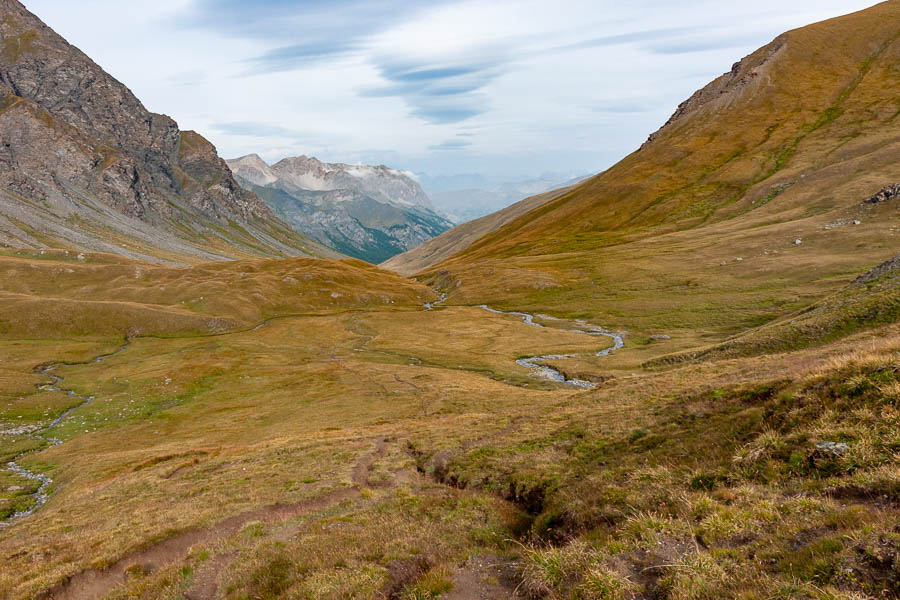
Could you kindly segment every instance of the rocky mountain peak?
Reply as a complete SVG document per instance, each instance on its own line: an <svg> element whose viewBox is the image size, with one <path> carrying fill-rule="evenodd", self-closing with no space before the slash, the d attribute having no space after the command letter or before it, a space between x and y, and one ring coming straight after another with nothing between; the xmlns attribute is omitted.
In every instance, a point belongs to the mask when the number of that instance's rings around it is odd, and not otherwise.
<svg viewBox="0 0 900 600"><path fill-rule="evenodd" d="M278 176L276 176L268 164L258 154L251 154L239 158L226 161L228 165L234 174L256 185L265 186L278 180Z"/></svg>
<svg viewBox="0 0 900 600"><path fill-rule="evenodd" d="M375 166L358 164L354 165L343 163L325 163L316 158L303 155L283 159L271 167L271 171L281 180L300 189L315 191L353 190L370 197L379 202L396 206L415 207L434 212L434 208L426 193L410 174L382 165ZM233 166L235 161L229 161Z"/></svg>
<svg viewBox="0 0 900 600"><path fill-rule="evenodd" d="M341 252L376 263L416 246L448 229L451 225L449 220L435 211L428 196L410 175L386 166L352 165L344 163L327 163L305 155L285 158L271 167L255 154L226 161L240 183L259 195L283 218L297 230Z"/></svg>

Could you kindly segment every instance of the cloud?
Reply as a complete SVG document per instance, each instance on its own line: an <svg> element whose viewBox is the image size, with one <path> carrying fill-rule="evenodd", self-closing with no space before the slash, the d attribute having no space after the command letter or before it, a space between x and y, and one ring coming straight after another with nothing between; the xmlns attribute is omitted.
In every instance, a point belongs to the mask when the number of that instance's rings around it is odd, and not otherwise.
<svg viewBox="0 0 900 600"><path fill-rule="evenodd" d="M625 99L606 102L599 102L589 106L590 111L597 113L606 113L618 115L641 114L653 109L643 97L642 99L628 100Z"/></svg>
<svg viewBox="0 0 900 600"><path fill-rule="evenodd" d="M677 27L675 28L662 28L642 30L621 34L609 35L592 38L569 44L552 47L547 51L551 52L567 51L592 48L596 48L640 42L656 41L699 30L694 27Z"/></svg>
<svg viewBox="0 0 900 600"><path fill-rule="evenodd" d="M673 55L741 47L759 43L759 36L749 35L745 32L741 35L725 33L725 28L713 26L701 27L684 27L662 28L642 30L626 33L592 38L569 44L552 47L545 51L549 53L563 52L630 44L650 53Z"/></svg>
<svg viewBox="0 0 900 600"><path fill-rule="evenodd" d="M245 121L240 122L232 122L212 123L211 128L225 135L255 137L301 138L299 137L310 137L300 131L280 126L257 122Z"/></svg>
<svg viewBox="0 0 900 600"><path fill-rule="evenodd" d="M371 97L401 97L409 107L411 113L427 122L438 124L458 123L488 111L491 100L481 90L504 73L507 65L500 52L484 52L482 58L452 57L443 61L421 62L381 57L375 59L376 67L385 85L360 90L360 95Z"/></svg>
<svg viewBox="0 0 900 600"><path fill-rule="evenodd" d="M208 73L202 70L196 69L173 74L173 75L166 77L166 82L172 85L180 87L193 86L200 84L206 83L208 79Z"/></svg>
<svg viewBox="0 0 900 600"><path fill-rule="evenodd" d="M459 139L458 135L457 138L449 139L437 144L429 146L428 150L441 152L446 151L454 151L464 149L471 146L471 142L464 139Z"/></svg>
<svg viewBox="0 0 900 600"><path fill-rule="evenodd" d="M727 35L720 31L711 34L707 37L698 37L676 38L645 44L644 49L655 54L666 54L675 55L743 47L759 43L759 36L737 35Z"/></svg>
<svg viewBox="0 0 900 600"><path fill-rule="evenodd" d="M247 61L256 65L252 73L262 73L288 71L328 61L361 51L367 38L395 25L400 21L414 18L420 11L448 0L425 3L415 0L253 0L197 0L179 20L181 27L205 29L230 37L256 40L280 45Z"/></svg>
<svg viewBox="0 0 900 600"><path fill-rule="evenodd" d="M334 59L350 54L360 48L353 41L333 40L326 40L319 42L313 41L276 48L268 51L261 55L251 58L247 62L253 65L244 75L252 75L296 70L301 67Z"/></svg>

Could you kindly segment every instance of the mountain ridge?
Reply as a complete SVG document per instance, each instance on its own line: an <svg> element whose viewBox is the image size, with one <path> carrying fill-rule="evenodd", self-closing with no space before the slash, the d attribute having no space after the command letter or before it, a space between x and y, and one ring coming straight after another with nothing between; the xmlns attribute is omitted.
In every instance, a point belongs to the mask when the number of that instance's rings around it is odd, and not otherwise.
<svg viewBox="0 0 900 600"><path fill-rule="evenodd" d="M324 163L313 157L302 156L284 158L271 166L255 153L226 161L240 184L260 196L283 219L298 231L338 251L376 264L412 248L450 228L451 223L436 211L427 195L411 175L385 166L350 165L345 163Z"/></svg>
<svg viewBox="0 0 900 600"><path fill-rule="evenodd" d="M124 251L133 256L178 262L254 256L334 255L284 226L260 199L240 188L210 142L195 132L181 131L170 117L149 112L130 90L42 22L16 0L2 0L0 67L0 185L1 194L0 237L7 245L60 245L92 250L123 252L123 246L141 246Z"/></svg>
<svg viewBox="0 0 900 600"><path fill-rule="evenodd" d="M555 199L571 191L575 187L572 185L531 196L493 213L458 225L446 232L384 262L379 266L408 277L412 276L464 250L484 236L495 231L507 223L531 210Z"/></svg>

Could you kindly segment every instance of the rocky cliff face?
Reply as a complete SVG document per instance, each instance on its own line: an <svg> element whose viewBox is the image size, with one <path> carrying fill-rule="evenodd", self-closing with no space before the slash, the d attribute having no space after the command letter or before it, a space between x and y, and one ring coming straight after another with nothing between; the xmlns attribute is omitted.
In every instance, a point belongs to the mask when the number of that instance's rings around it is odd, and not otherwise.
<svg viewBox="0 0 900 600"><path fill-rule="evenodd" d="M409 174L383 166L351 165L340 163L323 163L312 157L301 156L284 159L271 167L271 171L281 180L303 189L321 191L344 190L354 190L383 203L399 206L412 206L427 210L434 211L431 201L416 181Z"/></svg>
<svg viewBox="0 0 900 600"><path fill-rule="evenodd" d="M299 232L343 253L376 263L413 248L450 228L451 222L435 211L428 197L416 181L402 172L383 166L356 166L339 163L325 163L304 156L285 159L271 167L255 154L227 161L240 184L260 195L276 213Z"/></svg>
<svg viewBox="0 0 900 600"><path fill-rule="evenodd" d="M123 246L109 243L112 238L134 238L137 246L153 245L154 238L164 253L210 258L259 254L288 255L316 253L315 247L286 228L259 198L239 187L212 145L195 132L182 132L171 118L149 112L128 89L30 13L16 0L0 0L0 244L32 246L57 243L110 251ZM208 244L210 237L223 238L224 243ZM149 246L137 254L155 256ZM45 212L35 219L32 207Z"/></svg>

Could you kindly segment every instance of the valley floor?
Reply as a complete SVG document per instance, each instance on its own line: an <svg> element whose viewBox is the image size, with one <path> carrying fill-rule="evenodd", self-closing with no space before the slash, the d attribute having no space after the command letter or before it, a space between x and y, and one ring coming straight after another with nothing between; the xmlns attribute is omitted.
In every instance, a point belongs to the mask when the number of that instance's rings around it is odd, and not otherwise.
<svg viewBox="0 0 900 600"><path fill-rule="evenodd" d="M48 504L0 529L0 596L12 598L493 598L532 597L581 598L835 598L896 597L900 590L900 469L896 458L900 447L900 329L893 326L799 353L689 364L662 371L642 369L627 347L612 357L594 357L609 341L566 331L566 322L536 329L516 317L451 304L429 311L410 304L276 318L238 332L134 337L127 349L98 363L89 360L122 346L122 338L2 339L0 350L4 463L30 448L44 449L16 460L32 471L52 477ZM536 378L515 360L538 354L579 354L578 375L588 371L600 385L588 391ZM94 399L51 429L30 434L20 426L46 423L82 400L40 387L49 382L34 366L58 360L59 387ZM29 508L37 483L5 470L0 480L5 514Z"/></svg>

